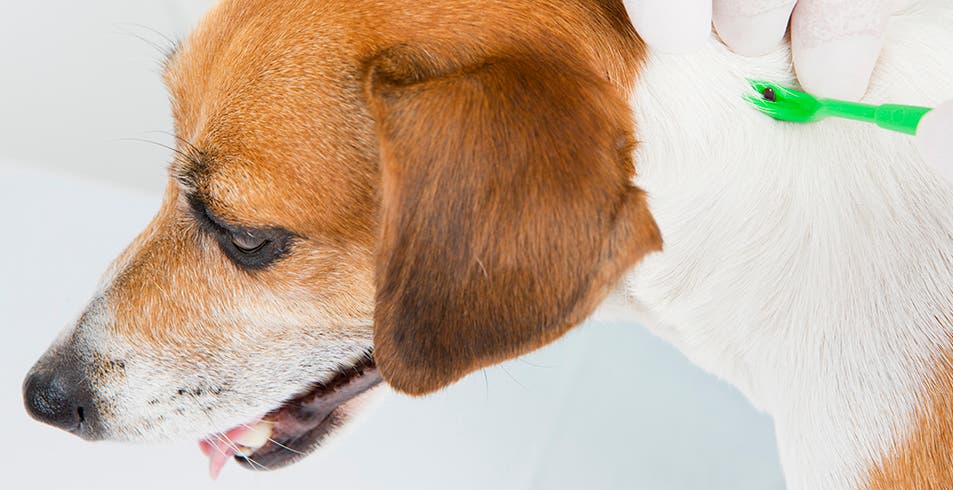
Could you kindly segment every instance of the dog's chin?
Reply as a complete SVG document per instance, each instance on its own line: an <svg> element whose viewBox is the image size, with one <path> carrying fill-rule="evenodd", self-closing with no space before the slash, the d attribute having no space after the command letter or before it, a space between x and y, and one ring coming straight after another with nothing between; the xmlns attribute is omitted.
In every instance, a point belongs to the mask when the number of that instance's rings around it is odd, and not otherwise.
<svg viewBox="0 0 953 490"><path fill-rule="evenodd" d="M382 379L373 361L369 358L358 364L342 368L329 381L317 384L308 391L294 397L260 418L224 432L212 435L200 442L200 447L210 460L210 472L213 478L217 476L228 459L234 459L244 468L256 470L272 470L292 464L320 447L330 434L340 428L381 383Z"/></svg>

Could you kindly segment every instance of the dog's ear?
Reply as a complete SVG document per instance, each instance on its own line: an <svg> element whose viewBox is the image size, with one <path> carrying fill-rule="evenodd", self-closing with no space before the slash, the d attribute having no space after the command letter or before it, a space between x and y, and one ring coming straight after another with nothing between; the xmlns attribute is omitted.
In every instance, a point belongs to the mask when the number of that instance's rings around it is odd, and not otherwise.
<svg viewBox="0 0 953 490"><path fill-rule="evenodd" d="M381 235L376 260L375 357L383 377L397 390L412 394L425 394L444 387L472 371L526 353L554 340L586 318L638 259L661 248L661 238L642 191L630 184L634 174L631 112L621 90L588 70L530 55L487 59L460 67L439 66L434 57L399 49L383 53L369 63L366 94L379 133L382 182Z"/></svg>

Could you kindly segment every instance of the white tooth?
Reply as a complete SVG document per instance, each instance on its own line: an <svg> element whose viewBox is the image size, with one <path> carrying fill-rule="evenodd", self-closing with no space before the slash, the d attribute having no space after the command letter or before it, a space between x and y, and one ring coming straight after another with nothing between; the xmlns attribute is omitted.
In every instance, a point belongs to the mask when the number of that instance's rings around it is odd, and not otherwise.
<svg viewBox="0 0 953 490"><path fill-rule="evenodd" d="M250 457L256 450L252 448L246 447L239 444L236 448L235 455L243 457Z"/></svg>
<svg viewBox="0 0 953 490"><path fill-rule="evenodd" d="M244 446L244 448L255 450L260 448L268 442L273 430L273 422L261 421L250 430L246 432L234 440L237 445Z"/></svg>

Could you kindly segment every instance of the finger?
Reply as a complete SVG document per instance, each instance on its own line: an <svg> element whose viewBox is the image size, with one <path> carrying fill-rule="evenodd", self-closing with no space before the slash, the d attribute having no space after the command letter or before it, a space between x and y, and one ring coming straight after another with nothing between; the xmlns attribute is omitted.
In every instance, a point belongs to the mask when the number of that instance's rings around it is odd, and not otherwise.
<svg viewBox="0 0 953 490"><path fill-rule="evenodd" d="M911 8L916 2L916 0L887 0L886 8L889 14L894 14L905 11Z"/></svg>
<svg viewBox="0 0 953 490"><path fill-rule="evenodd" d="M924 116L918 128L916 139L919 148L926 162L931 165L953 185L953 133L953 101L949 101Z"/></svg>
<svg viewBox="0 0 953 490"><path fill-rule="evenodd" d="M800 0L793 13L791 23L793 56L798 79L807 91L823 97L858 100L866 93L873 70L879 57L883 44L883 33L886 16L883 0Z"/></svg>
<svg viewBox="0 0 953 490"><path fill-rule="evenodd" d="M721 38L730 49L739 54L747 56L756 56L765 54L777 48L783 41L796 0L715 0L713 6L713 20L716 30Z"/></svg>
<svg viewBox="0 0 953 490"><path fill-rule="evenodd" d="M712 0L625 0L625 4L635 28L650 47L663 52L674 53L684 53L702 48L711 36Z"/></svg>

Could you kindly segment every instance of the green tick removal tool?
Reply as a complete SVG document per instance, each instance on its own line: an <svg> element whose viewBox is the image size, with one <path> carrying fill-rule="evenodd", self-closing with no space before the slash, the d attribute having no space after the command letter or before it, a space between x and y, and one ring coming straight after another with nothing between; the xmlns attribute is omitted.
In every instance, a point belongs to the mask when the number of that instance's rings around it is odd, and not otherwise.
<svg viewBox="0 0 953 490"><path fill-rule="evenodd" d="M759 95L747 95L745 99L762 112L778 120L800 123L816 122L829 117L835 117L873 123L882 128L915 136L921 118L933 109L921 107L888 104L876 106L833 99L817 98L807 93L783 87L769 82L759 81L752 81L751 86Z"/></svg>

